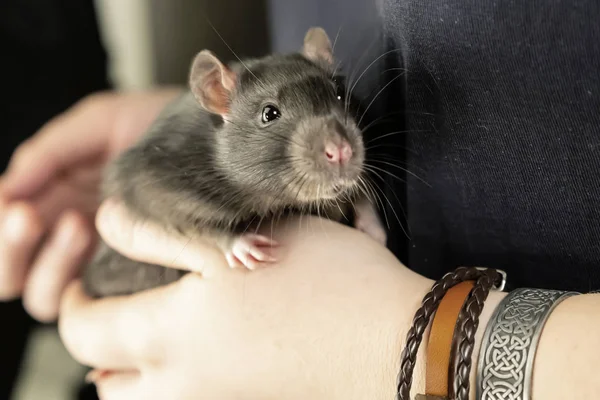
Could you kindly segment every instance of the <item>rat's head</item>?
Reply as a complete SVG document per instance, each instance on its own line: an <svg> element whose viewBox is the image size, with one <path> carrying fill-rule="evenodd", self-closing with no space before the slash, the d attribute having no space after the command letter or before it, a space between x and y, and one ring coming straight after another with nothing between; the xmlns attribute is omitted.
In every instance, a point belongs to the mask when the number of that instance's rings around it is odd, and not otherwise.
<svg viewBox="0 0 600 400"><path fill-rule="evenodd" d="M311 28L306 35L302 49L298 54L276 55L245 62L231 68L224 65L211 52L203 51L196 56L190 74L191 89L199 103L207 110L223 117L223 125L217 134L217 162L239 185L275 203L300 205L318 203L324 200L335 199L357 189L364 162L364 148L361 132L347 109L343 81L333 75L335 69L330 39L322 28Z"/></svg>

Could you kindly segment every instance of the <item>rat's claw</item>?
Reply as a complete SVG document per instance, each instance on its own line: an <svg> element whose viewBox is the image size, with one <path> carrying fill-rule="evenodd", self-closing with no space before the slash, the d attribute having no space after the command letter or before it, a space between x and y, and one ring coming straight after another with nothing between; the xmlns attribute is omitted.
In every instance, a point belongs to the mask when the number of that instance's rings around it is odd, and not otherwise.
<svg viewBox="0 0 600 400"><path fill-rule="evenodd" d="M263 235L255 234L245 234L241 237L253 241L257 246L270 247L275 247L279 246L279 243L273 239L269 237Z"/></svg>
<svg viewBox="0 0 600 400"><path fill-rule="evenodd" d="M265 236L256 234L244 234L235 240L230 251L225 254L230 267L234 268L242 265L251 270L256 269L265 263L271 263L277 261L273 255L271 249L279 245L277 242Z"/></svg>
<svg viewBox="0 0 600 400"><path fill-rule="evenodd" d="M228 252L226 252L225 256L230 268L237 268L243 266L243 265L238 258L234 255L232 251Z"/></svg>

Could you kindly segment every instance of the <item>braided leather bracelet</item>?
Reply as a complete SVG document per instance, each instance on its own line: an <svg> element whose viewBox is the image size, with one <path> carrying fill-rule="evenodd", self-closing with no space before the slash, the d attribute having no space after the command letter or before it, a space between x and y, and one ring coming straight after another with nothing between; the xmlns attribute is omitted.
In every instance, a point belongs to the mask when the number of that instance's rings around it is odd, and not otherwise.
<svg viewBox="0 0 600 400"><path fill-rule="evenodd" d="M494 270L486 270L478 280L457 319L456 330L454 337L457 342L453 343L452 350L451 360L454 360L453 369L451 366L449 379L451 387L452 400L469 400L470 378L470 373L472 365L472 356L474 348L475 337L479 324L479 318L483 310L484 304L490 291L498 278L498 272Z"/></svg>
<svg viewBox="0 0 600 400"><path fill-rule="evenodd" d="M493 285L501 286L504 281L504 277L499 271L476 268L461 267L447 274L433 285L430 291L424 298L421 306L415 314L412 325L407 335L406 344L402 354L399 378L396 397L400 400L409 400L413 374L419 347L422 341L424 332L447 290L459 283L468 280L477 280L476 284L469 299L464 307L466 315L462 320L466 339L460 342L456 367L458 373L454 373L454 381L453 390L462 395L467 387L467 397L455 399L459 400L468 399L469 375L471 360L473 338L478 324L478 318L488 293Z"/></svg>

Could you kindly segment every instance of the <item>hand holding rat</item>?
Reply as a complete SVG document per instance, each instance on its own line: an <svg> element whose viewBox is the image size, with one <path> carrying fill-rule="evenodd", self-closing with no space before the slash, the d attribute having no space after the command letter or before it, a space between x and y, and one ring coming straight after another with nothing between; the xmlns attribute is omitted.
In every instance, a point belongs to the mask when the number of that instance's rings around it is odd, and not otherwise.
<svg viewBox="0 0 600 400"><path fill-rule="evenodd" d="M96 381L101 399L237 399L241 398L328 399L387 399L393 396L402 342L413 313L431 282L403 268L388 251L357 231L333 222L304 217L302 229L298 229L298 221L290 221L284 229L275 228L284 250L278 267L251 272L228 268L222 253L201 243L169 236L151 223L132 222L124 208L113 205L109 208L102 206L98 214L98 230L106 242L133 259L201 272L188 274L175 283L129 296L92 300L85 296L79 284L75 284L65 293L59 328L65 344L78 361L96 368L116 370Z"/></svg>
<svg viewBox="0 0 600 400"><path fill-rule="evenodd" d="M97 207L98 186L101 170L106 162L134 142L145 130L165 104L180 91L174 89L165 89L148 93L128 94L106 93L93 95L81 101L66 112L47 123L38 133L19 147L11 160L8 170L0 180L0 300L9 299L23 295L25 306L34 317L46 321L56 318L60 293L88 256L94 241L92 219Z"/></svg>

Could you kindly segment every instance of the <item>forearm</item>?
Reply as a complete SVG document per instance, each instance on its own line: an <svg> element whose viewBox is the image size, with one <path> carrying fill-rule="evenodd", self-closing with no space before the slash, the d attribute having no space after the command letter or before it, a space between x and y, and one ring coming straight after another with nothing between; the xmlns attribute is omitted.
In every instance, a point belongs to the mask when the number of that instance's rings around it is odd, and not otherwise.
<svg viewBox="0 0 600 400"><path fill-rule="evenodd" d="M572 297L562 302L554 311L546 323L539 342L533 369L533 400L595 399L600 397L600 370L597 366L600 353L600 294L587 294Z"/></svg>

